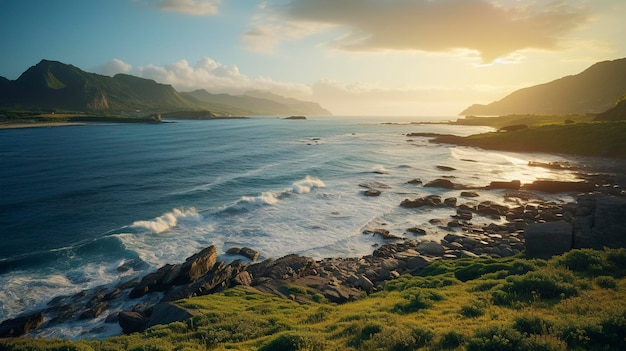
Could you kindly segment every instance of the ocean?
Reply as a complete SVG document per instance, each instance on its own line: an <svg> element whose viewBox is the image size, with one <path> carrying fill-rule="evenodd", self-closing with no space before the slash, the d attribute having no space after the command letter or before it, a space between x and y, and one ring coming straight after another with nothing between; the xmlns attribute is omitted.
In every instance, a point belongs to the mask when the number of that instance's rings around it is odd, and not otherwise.
<svg viewBox="0 0 626 351"><path fill-rule="evenodd" d="M400 237L417 238L406 229L417 226L426 230L425 240L439 240L446 232L428 222L433 218L449 218L451 209L401 209L400 201L433 194L459 197L459 191L420 187L407 181L418 178L425 182L444 177L468 186L486 186L492 181L520 180L524 183L541 178L563 179L575 177L567 172L527 166L529 161L568 161L556 155L498 152L430 143L426 138L405 136L413 131L467 135L493 130L487 127L465 127L440 124L414 124L409 122L431 121L437 118L359 117L311 117L305 121L258 117L246 119L194 121L184 120L160 124L112 124L0 130L0 321L43 308L54 297L142 276L167 263L177 263L208 246L215 245L222 260L229 262L236 258L224 254L229 248L247 246L260 252L261 259L276 258L292 253L321 259L327 257L355 257L369 254L385 240L362 233L368 229L383 228ZM88 333L74 328L41 331L37 336L98 337L113 331ZM363 184L379 188L383 193L376 197L363 196ZM481 193L481 200L503 201L501 192ZM436 166L453 167L448 172ZM555 197L558 202L572 199Z"/></svg>

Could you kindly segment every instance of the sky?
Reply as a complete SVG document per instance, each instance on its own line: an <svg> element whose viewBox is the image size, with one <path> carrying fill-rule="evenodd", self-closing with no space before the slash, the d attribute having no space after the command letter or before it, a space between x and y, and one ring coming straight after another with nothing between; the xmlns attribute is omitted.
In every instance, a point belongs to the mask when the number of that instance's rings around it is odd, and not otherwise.
<svg viewBox="0 0 626 351"><path fill-rule="evenodd" d="M626 57L626 0L264 0L0 0L0 76L13 80L42 59L55 60L74 65L85 71L108 75L126 73L172 85L179 91L207 90L212 93L242 94L251 90L268 90L280 95L318 102L336 115L356 115L455 116L472 104L498 100L518 89L579 73L596 62Z"/></svg>

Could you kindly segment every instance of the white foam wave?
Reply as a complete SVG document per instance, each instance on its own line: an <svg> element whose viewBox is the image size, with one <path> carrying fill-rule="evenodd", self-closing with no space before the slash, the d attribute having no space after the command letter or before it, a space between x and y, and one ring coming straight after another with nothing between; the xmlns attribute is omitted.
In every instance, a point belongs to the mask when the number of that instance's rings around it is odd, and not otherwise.
<svg viewBox="0 0 626 351"><path fill-rule="evenodd" d="M273 205L277 203L278 201L277 197L272 193L270 192L264 192L260 195L255 197L249 196L244 196L242 197L240 202L249 204L254 205Z"/></svg>
<svg viewBox="0 0 626 351"><path fill-rule="evenodd" d="M175 209L170 212L165 213L161 216L155 218L155 219L147 221L136 221L132 223L131 227L136 228L141 228L149 230L155 233L161 233L170 229L178 225L179 220L184 219L200 220L202 217L194 207L187 209Z"/></svg>
<svg viewBox="0 0 626 351"><path fill-rule="evenodd" d="M309 193L312 189L321 188L325 187L325 183L317 177L306 176L305 178L292 184L292 189L291 189L294 193L301 194Z"/></svg>
<svg viewBox="0 0 626 351"><path fill-rule="evenodd" d="M389 172L385 167L381 165L376 165L378 166L375 166L372 172L374 173L381 174L388 174Z"/></svg>

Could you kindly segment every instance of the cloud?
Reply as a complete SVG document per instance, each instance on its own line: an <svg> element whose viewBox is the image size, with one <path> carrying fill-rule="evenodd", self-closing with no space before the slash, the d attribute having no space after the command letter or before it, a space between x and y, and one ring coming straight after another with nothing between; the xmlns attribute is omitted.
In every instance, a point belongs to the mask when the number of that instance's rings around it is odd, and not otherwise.
<svg viewBox="0 0 626 351"><path fill-rule="evenodd" d="M530 1L526 6L519 1L509 3L509 8L494 1L479 0L293 0L283 5L266 6L266 25L281 26L297 23L313 23L325 25L321 30L330 26L341 29L341 34L331 41L330 45L341 50L358 51L399 50L412 50L440 52L458 49L468 49L479 52L484 61L489 62L520 50L532 48L554 50L559 49L565 35L590 19L590 10L559 2L540 3ZM274 31L265 33L265 40L271 35L278 39L286 39Z"/></svg>
<svg viewBox="0 0 626 351"><path fill-rule="evenodd" d="M180 91L191 91L199 89L204 89L212 93L242 94L248 91L255 90L271 91L277 94L292 97L311 97L311 88L304 84L276 81L267 77L260 77L252 78L242 73L236 65L228 65L220 63L208 57L204 57L193 66L186 60L180 60L171 64L161 66L153 65L134 67L118 59L114 59L100 67L99 73L110 75L118 73L129 73L142 78L151 79L164 84L170 84Z"/></svg>
<svg viewBox="0 0 626 351"><path fill-rule="evenodd" d="M217 6L220 4L221 0L158 0L155 5L160 9L164 11L168 11L175 12L192 15L197 15L216 14L218 10Z"/></svg>
<svg viewBox="0 0 626 351"><path fill-rule="evenodd" d="M112 59L112 60L96 68L96 72L104 75L113 76L119 73L129 73L132 69L132 65L126 63L121 60L117 59Z"/></svg>

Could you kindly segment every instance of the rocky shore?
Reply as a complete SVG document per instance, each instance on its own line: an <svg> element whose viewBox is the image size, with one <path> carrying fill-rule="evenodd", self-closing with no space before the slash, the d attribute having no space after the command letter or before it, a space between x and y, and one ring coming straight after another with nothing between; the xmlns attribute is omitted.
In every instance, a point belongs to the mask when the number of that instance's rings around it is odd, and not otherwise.
<svg viewBox="0 0 626 351"><path fill-rule="evenodd" d="M231 248L226 254L241 258L229 263L219 261L216 247L210 246L179 264L168 264L145 276L113 286L84 291L72 296L62 296L52 299L44 310L3 322L0 326L0 337L18 337L36 329L73 321L101 321L119 324L124 333L138 332L154 325L189 319L193 313L171 302L184 298L211 294L236 286L244 286L304 303L323 298L336 303L346 303L381 289L386 282L406 274L416 274L433 261L465 258L514 256L524 251L528 258L548 258L575 248L626 247L626 193L617 174L580 174L582 182L538 181L527 185L515 180L509 182L493 182L482 189L470 188L440 178L426 183L423 187L440 187L459 190L459 197L442 198L436 195L402 201L399 206L417 210L423 207L450 208L450 219L434 219L430 222L448 233L439 241L408 240L391 235L383 228L363 233L373 235L381 235L387 242L374 250L372 254L358 258L329 258L320 260L294 255L256 262L260 254L251 248ZM540 200L542 192L567 192L576 195L578 201L566 204ZM480 201L482 191L502 190L502 202ZM493 218L494 222L487 225L479 225L472 222L475 216ZM307 288L308 294L293 294L293 287ZM409 228L418 236L424 231L419 228ZM376 191L383 191L385 187L378 183ZM422 181L410 180L416 185ZM365 196L376 196L370 192Z"/></svg>

